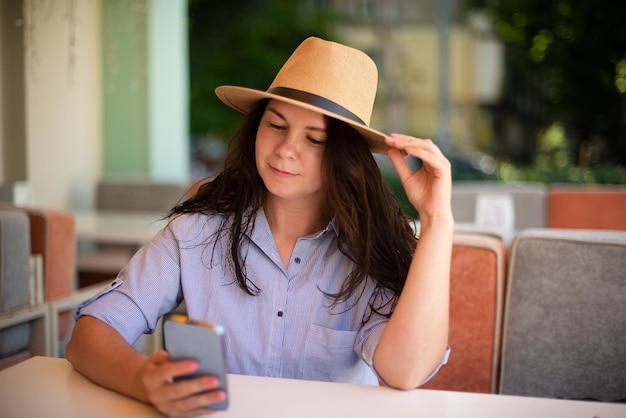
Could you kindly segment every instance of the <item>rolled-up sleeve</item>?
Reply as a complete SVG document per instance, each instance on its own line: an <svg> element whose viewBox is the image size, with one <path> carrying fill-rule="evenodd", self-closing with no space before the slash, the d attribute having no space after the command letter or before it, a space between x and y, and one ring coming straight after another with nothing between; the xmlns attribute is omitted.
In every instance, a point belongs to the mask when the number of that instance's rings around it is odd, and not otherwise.
<svg viewBox="0 0 626 418"><path fill-rule="evenodd" d="M166 227L136 253L118 275L115 280L98 294L82 303L75 312L76 318L86 315L99 319L115 328L132 345L142 334L155 332L159 317L178 306L182 298L177 240L173 238L172 232Z"/></svg>
<svg viewBox="0 0 626 418"><path fill-rule="evenodd" d="M111 285L93 297L82 303L76 310L75 314L76 318L83 316L90 316L98 319L114 327L123 337L128 343L133 344L142 334L152 332L145 317L140 309L135 302L126 295L117 289L123 284L120 279L116 279Z"/></svg>

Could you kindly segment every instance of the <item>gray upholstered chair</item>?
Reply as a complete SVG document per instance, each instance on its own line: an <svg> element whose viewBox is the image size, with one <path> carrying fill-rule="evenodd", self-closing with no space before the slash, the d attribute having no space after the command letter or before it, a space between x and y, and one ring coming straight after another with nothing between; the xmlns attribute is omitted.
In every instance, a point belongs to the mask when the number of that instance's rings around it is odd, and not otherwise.
<svg viewBox="0 0 626 418"><path fill-rule="evenodd" d="M550 229L528 229L516 236L511 245L507 295L504 321L500 393L512 395L575 399L592 399L608 401L626 400L626 231L605 231Z"/></svg>
<svg viewBox="0 0 626 418"><path fill-rule="evenodd" d="M0 207L0 315L17 311L28 307L30 303L31 291L29 278L30 234L29 219L25 213ZM0 329L0 369L4 367L2 359L27 350L30 338L30 325L26 322L6 328Z"/></svg>

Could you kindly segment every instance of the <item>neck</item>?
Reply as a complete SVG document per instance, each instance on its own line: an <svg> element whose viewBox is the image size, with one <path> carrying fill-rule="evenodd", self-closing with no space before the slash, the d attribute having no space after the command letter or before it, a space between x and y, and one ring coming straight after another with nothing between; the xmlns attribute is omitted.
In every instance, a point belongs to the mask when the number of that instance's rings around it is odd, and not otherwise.
<svg viewBox="0 0 626 418"><path fill-rule="evenodd" d="M325 228L330 220L323 209L320 204L311 204L311 202L286 202L277 198L268 197L264 202L263 206L268 223L272 232L275 237L280 236L293 238L297 238L315 233Z"/></svg>

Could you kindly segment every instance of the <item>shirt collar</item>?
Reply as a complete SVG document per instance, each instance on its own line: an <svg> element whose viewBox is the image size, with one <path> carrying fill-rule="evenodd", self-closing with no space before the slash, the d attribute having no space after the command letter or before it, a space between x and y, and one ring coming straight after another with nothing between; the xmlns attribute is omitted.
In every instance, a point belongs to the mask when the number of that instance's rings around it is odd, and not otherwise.
<svg viewBox="0 0 626 418"><path fill-rule="evenodd" d="M254 242L260 245L269 239L273 242L273 238L266 215L262 206L261 206L255 215L248 212L244 214L244 218L248 216L255 216L253 230L247 233L248 237ZM317 232L302 238L315 239L321 237L327 232L332 232L336 237L338 234L338 227L336 218L334 216L325 228Z"/></svg>

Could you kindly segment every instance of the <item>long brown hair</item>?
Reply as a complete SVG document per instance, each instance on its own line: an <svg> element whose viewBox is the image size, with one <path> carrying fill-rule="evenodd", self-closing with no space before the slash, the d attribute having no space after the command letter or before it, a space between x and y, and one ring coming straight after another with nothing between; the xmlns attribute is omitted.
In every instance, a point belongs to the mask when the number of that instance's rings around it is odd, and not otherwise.
<svg viewBox="0 0 626 418"><path fill-rule="evenodd" d="M371 310L379 313L389 302L394 306L403 287L417 241L407 216L391 190L383 179L378 166L363 137L346 123L327 117L327 139L323 159L322 178L326 193L326 207L334 217L338 231L337 247L354 263L354 269L345 279L339 292L327 295L336 303L349 302L353 297L360 298L359 290L366 280L373 280L377 286L377 293L370 303ZM266 189L256 169L255 152L256 133L268 101L263 99L250 111L241 127L230 140L224 168L214 179L203 184L194 196L173 208L170 213L170 217L178 214L200 212L210 214L218 213L226 215L217 236L228 236L230 243L230 255L236 278L236 282L243 290L252 295L257 294L261 290L245 276L245 264L240 251L246 233L254 228L254 215L261 206ZM384 291L391 291L394 296L391 300L383 297Z"/></svg>

